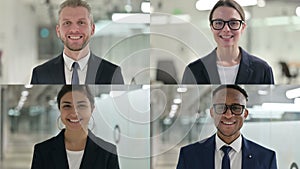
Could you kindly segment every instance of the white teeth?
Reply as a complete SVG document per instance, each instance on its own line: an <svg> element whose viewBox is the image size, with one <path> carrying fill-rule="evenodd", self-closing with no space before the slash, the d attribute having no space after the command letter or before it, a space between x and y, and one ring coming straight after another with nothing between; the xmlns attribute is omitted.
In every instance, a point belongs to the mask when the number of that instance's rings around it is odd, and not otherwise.
<svg viewBox="0 0 300 169"><path fill-rule="evenodd" d="M70 119L70 122L74 123L78 123L80 120L79 119L73 120L75 119Z"/></svg>
<svg viewBox="0 0 300 169"><path fill-rule="evenodd" d="M80 36L69 36L70 39L74 39L75 40L80 39Z"/></svg>
<svg viewBox="0 0 300 169"><path fill-rule="evenodd" d="M222 38L227 39L234 37L232 36L221 36Z"/></svg>
<svg viewBox="0 0 300 169"><path fill-rule="evenodd" d="M227 125L231 125L235 123L233 122L227 122L223 121L223 123Z"/></svg>

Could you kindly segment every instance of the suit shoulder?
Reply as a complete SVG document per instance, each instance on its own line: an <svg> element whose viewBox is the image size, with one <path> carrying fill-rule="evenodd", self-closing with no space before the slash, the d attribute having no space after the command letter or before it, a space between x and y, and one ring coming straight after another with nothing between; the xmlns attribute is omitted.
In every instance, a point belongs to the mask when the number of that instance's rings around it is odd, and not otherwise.
<svg viewBox="0 0 300 169"><path fill-rule="evenodd" d="M247 141L247 143L251 150L252 149L256 150L256 152L260 152L266 154L264 153L271 154L275 153L276 152L259 144L250 140L246 139Z"/></svg>
<svg viewBox="0 0 300 169"><path fill-rule="evenodd" d="M52 149L53 144L56 144L56 137L51 137L53 138L50 138L42 142L35 144L35 149L44 149L42 150Z"/></svg>
<svg viewBox="0 0 300 169"><path fill-rule="evenodd" d="M105 59L99 57L95 55L92 56L94 56L93 59L96 59L94 60L98 62L102 65L104 65L116 68L119 67L119 66Z"/></svg>
<svg viewBox="0 0 300 169"><path fill-rule="evenodd" d="M109 152L117 153L116 152L116 147L115 145L104 140L96 136L92 133L89 133L89 137L91 141L101 148Z"/></svg>
<svg viewBox="0 0 300 169"><path fill-rule="evenodd" d="M39 69L49 69L49 67L51 67L61 59L60 57L62 56L58 56L54 58L52 58L52 59L45 62L35 67L34 69L38 70Z"/></svg>
<svg viewBox="0 0 300 169"><path fill-rule="evenodd" d="M187 145L183 147L182 146L182 151L189 151L187 152L192 151L197 151L199 149L203 149L205 145L206 145L208 140L210 139L208 138L201 140L197 142L192 143L192 144Z"/></svg>
<svg viewBox="0 0 300 169"><path fill-rule="evenodd" d="M248 53L245 51L244 51L249 60L251 65L253 66L260 67L270 68L269 64L264 60L258 57Z"/></svg>

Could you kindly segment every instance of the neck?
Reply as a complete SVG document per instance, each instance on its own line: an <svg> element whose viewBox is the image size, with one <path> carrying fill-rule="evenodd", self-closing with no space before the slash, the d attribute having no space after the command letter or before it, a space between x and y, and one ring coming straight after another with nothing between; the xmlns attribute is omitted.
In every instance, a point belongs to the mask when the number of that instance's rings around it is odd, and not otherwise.
<svg viewBox="0 0 300 169"><path fill-rule="evenodd" d="M84 150L87 138L88 132L89 131L84 129L80 130L72 131L66 129L64 134L65 140L65 144L67 149L73 151L77 151Z"/></svg>
<svg viewBox="0 0 300 169"><path fill-rule="evenodd" d="M233 66L239 64L241 59L241 55L240 51L238 47L226 48L222 48L218 47L216 53L217 51L217 64L223 66Z"/></svg>
<svg viewBox="0 0 300 169"><path fill-rule="evenodd" d="M224 142L229 145L237 139L240 135L240 133L230 136L226 136L219 132L217 132L218 137Z"/></svg>
<svg viewBox="0 0 300 169"><path fill-rule="evenodd" d="M89 52L90 51L88 46L86 46L86 47L79 51L73 51L69 49L66 47L64 48L64 52L67 56L76 61L80 60L81 59L86 56L87 56L87 55Z"/></svg>

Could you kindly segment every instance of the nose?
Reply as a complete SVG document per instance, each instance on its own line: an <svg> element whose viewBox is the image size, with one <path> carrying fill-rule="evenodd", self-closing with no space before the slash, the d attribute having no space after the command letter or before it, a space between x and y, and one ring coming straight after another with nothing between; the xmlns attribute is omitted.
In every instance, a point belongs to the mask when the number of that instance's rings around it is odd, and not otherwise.
<svg viewBox="0 0 300 169"><path fill-rule="evenodd" d="M70 31L71 31L75 32L79 30L79 25L75 24L72 24L70 27Z"/></svg>
<svg viewBox="0 0 300 169"><path fill-rule="evenodd" d="M230 31L229 25L228 24L230 23L225 23L225 24L222 30L225 31Z"/></svg>
<svg viewBox="0 0 300 169"><path fill-rule="evenodd" d="M233 114L230 109L231 108L227 108L226 112L222 115L225 116L226 118L230 118L234 115Z"/></svg>

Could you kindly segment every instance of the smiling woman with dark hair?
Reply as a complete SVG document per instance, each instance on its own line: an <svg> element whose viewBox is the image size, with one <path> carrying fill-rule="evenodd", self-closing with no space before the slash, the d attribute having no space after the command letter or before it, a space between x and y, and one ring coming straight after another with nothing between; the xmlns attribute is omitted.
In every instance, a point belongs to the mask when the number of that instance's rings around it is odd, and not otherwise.
<svg viewBox="0 0 300 169"><path fill-rule="evenodd" d="M182 84L274 84L274 81L272 69L266 62L261 59L246 52L243 48L238 45L239 40L247 25L245 21L245 14L243 9L235 0L219 0L212 9L209 16L210 27L215 39L217 46L211 53L204 57L199 59L194 62L189 64L185 69L183 77Z"/></svg>
<svg viewBox="0 0 300 169"><path fill-rule="evenodd" d="M88 124L91 119L94 108L94 97L87 86L76 86L64 85L57 96L57 101L60 114L58 121L63 123L65 127L58 135L34 146L34 152L31 169L85 169L87 168L92 169L119 169L117 151L115 146L95 136L88 128Z"/></svg>

